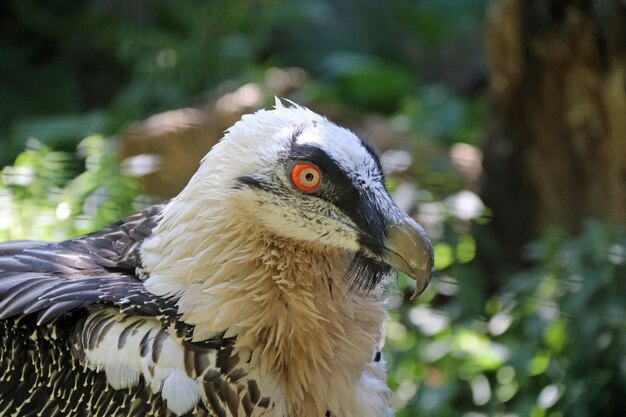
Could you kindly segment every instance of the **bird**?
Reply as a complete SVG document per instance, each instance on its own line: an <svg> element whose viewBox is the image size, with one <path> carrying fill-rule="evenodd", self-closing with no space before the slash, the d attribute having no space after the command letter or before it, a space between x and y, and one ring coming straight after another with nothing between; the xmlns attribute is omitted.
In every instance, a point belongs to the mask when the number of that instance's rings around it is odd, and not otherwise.
<svg viewBox="0 0 626 417"><path fill-rule="evenodd" d="M386 188L380 159L374 148L358 136L303 106L277 99L274 107L242 116L202 160L196 173L177 196L97 231L60 242L17 241L0 243L0 416L95 417L156 416L281 417L376 417L393 416L382 351L386 313L383 289L398 270L416 280L416 296L430 283L433 267L433 247L425 230L393 202Z"/></svg>

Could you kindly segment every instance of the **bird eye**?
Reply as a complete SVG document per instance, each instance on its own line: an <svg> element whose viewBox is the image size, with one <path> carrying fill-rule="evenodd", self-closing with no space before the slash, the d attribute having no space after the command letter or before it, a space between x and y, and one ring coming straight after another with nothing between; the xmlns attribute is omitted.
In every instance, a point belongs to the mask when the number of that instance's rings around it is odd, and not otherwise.
<svg viewBox="0 0 626 417"><path fill-rule="evenodd" d="M312 192L318 189L321 184L322 175L319 169L315 165L308 163L296 163L291 169L291 179L294 185L299 189L305 192Z"/></svg>

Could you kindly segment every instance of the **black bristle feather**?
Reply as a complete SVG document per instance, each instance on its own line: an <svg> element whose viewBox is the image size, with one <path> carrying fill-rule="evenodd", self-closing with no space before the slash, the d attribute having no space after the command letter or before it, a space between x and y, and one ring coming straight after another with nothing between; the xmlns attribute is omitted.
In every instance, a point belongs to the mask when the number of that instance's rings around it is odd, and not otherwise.
<svg viewBox="0 0 626 417"><path fill-rule="evenodd" d="M346 273L346 279L350 286L350 290L360 292L369 292L376 288L390 276L392 268L386 264L375 260L361 252L357 252L354 256L350 264Z"/></svg>

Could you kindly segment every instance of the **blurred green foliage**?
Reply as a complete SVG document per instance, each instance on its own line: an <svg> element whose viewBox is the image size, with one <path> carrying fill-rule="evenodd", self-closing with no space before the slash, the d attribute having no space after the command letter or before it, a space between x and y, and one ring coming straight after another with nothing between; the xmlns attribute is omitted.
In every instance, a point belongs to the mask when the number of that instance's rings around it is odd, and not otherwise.
<svg viewBox="0 0 626 417"><path fill-rule="evenodd" d="M590 220L579 237L568 236L557 230L548 231L542 239L529 246L527 259L533 266L523 271L506 273L505 284L491 295L481 289L480 276L459 257L460 238L453 261L445 261L438 278L416 305L399 302L399 311L392 310L392 321L388 323L386 349L390 370L390 383L394 390L394 403L399 407L398 416L462 416L467 417L500 416L561 417L622 416L624 404L621 394L626 392L626 305L623 300L626 288L626 232L613 230L599 222ZM452 245L447 254L455 253Z"/></svg>
<svg viewBox="0 0 626 417"><path fill-rule="evenodd" d="M626 235L592 220L578 237L551 230L529 247L523 267L499 262L498 247L480 227L489 219L489 209L478 205L473 216L463 217L456 213L451 199L469 187L453 168L447 154L448 146L459 142L481 145L486 100L471 87L484 65L479 51L486 0L318 0L310 1L258 0L206 1L140 0L113 2L106 0L77 0L69 7L63 1L5 0L0 5L0 164L6 165L0 178L0 240L19 239L59 240L101 227L149 204L134 181L119 168L113 143L102 135L114 135L123 124L166 109L202 103L212 91L222 92L231 86L262 79L268 67L298 66L312 77L297 98L380 112L396 130L418 134L410 180L419 182L417 201L421 213L431 216L438 274L417 304L408 301L412 283L403 275L388 291L390 312L385 353L398 417L550 417L621 416L626 406L626 320L625 302ZM401 179L389 177L392 190ZM484 259L488 259L491 270L485 272Z"/></svg>
<svg viewBox="0 0 626 417"><path fill-rule="evenodd" d="M101 136L90 136L81 141L75 153L55 151L32 138L28 143L28 149L19 155L13 165L4 167L0 177L0 240L19 240L23 239L48 240L59 240L93 231L132 213L138 207L133 205L139 189L134 180L121 172L112 142Z"/></svg>
<svg viewBox="0 0 626 417"><path fill-rule="evenodd" d="M376 0L255 0L204 1L142 0L114 2L103 0L77 0L69 7L64 1L7 0L0 3L0 137L0 166L11 162L29 137L34 137L58 150L71 151L80 139L91 134L115 134L123 124L164 110L202 102L216 86L257 80L268 67L301 66L316 80L306 92L310 99L322 99L392 113L403 99L416 93L422 80L440 73L442 61L453 59L470 68L481 66L480 55L457 47L452 50L448 45L478 39L477 24L482 19L485 0L435 1L392 0L383 2Z"/></svg>

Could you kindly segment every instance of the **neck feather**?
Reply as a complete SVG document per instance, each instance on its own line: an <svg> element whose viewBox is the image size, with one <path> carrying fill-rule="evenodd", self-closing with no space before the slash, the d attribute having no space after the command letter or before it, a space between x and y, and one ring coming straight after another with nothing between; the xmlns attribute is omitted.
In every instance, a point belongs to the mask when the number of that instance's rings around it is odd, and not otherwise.
<svg viewBox="0 0 626 417"><path fill-rule="evenodd" d="M344 279L351 255L312 244L285 239L263 230L249 220L249 215L225 204L227 197L216 198L211 205L199 208L181 195L166 208L161 222L142 249L148 289L160 295L179 297L179 308L184 321L195 326L194 339L205 340L223 332L226 337L236 337L235 352L255 370L285 400L283 406L288 415L308 416L323 416L328 409L340 410L370 362L375 349L383 339L382 328L386 316L378 293L360 294L351 291Z"/></svg>

